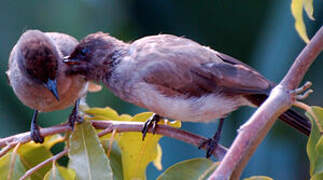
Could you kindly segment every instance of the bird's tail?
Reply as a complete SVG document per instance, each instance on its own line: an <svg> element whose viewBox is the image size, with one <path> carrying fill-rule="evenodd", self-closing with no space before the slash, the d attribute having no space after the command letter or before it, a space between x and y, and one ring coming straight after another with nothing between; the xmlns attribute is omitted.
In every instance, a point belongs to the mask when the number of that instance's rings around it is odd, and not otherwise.
<svg viewBox="0 0 323 180"><path fill-rule="evenodd" d="M309 136L311 129L311 124L310 122L306 117L291 109L289 109L281 115L280 116L279 118L284 122L293 127L304 134L308 136Z"/></svg>
<svg viewBox="0 0 323 180"><path fill-rule="evenodd" d="M288 110L282 114L281 114L279 118L284 122L293 127L302 133L308 136L309 136L311 129L311 124L307 117L304 116L294 110L290 109ZM255 95L247 95L245 96L248 100L254 104L254 105L259 106L266 100L267 96L268 95L262 94L257 94Z"/></svg>

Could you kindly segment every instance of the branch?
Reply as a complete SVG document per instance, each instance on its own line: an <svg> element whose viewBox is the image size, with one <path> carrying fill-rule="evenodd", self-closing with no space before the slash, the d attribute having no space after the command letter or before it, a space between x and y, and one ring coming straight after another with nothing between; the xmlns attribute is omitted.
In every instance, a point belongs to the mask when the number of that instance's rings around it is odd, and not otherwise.
<svg viewBox="0 0 323 180"><path fill-rule="evenodd" d="M143 122L135 122L113 121L101 121L91 120L93 126L97 129L105 129L97 135L101 136L110 133L115 129L119 132L141 132L142 128L144 124ZM175 139L180 140L198 147L203 141L207 140L207 138L202 137L183 130L177 129L166 125L158 124L158 128L156 129L156 133L161 135L170 137ZM4 155L7 152L14 147L19 143L23 144L31 141L30 132L23 133L4 138L0 139L0 148L5 146L0 153L0 157ZM40 129L40 134L45 137L50 135L72 131L68 124L62 124L60 125ZM220 145L219 144L213 154L217 159L222 160L226 152L226 148ZM206 146L203 146L202 149L206 149ZM148 133L153 133L150 129Z"/></svg>
<svg viewBox="0 0 323 180"><path fill-rule="evenodd" d="M253 153L269 131L276 120L279 116L281 114L291 107L291 106L295 101L297 95L293 91L300 83L308 69L315 59L323 49L323 28L322 26L306 47L302 51L296 59L294 63L280 84L275 87L267 99L257 110L252 116L240 129L238 135L219 166L208 179L216 180L239 179L241 173Z"/></svg>
<svg viewBox="0 0 323 180"><path fill-rule="evenodd" d="M57 154L51 157L35 166L28 170L23 176L18 179L20 180L24 180L26 179L38 170L47 164L55 160L55 161L59 159L65 155L68 151L68 149L64 149L64 150Z"/></svg>

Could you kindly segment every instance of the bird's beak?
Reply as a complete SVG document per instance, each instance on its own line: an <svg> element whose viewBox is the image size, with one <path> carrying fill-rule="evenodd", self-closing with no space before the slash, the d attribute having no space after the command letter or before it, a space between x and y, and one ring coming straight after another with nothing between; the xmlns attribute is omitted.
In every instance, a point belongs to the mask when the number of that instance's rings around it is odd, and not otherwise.
<svg viewBox="0 0 323 180"><path fill-rule="evenodd" d="M58 102L60 100L57 89L57 86L56 79L54 80L48 79L47 83L44 84L47 89L54 95Z"/></svg>
<svg viewBox="0 0 323 180"><path fill-rule="evenodd" d="M77 59L75 59L71 58L71 56L65 56L63 62L69 65L81 64L80 63Z"/></svg>

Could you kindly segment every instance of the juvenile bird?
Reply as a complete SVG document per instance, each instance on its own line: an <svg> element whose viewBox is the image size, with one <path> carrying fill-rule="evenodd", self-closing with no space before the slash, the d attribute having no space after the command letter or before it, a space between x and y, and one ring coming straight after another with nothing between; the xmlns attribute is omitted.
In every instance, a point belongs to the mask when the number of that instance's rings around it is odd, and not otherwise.
<svg viewBox="0 0 323 180"><path fill-rule="evenodd" d="M224 116L242 106L259 106L267 97L275 85L249 66L229 56L216 51L185 38L165 34L145 37L130 43L123 42L105 33L99 32L87 36L83 39L71 54L64 62L70 65L67 74L82 74L88 80L103 82L113 93L122 99L156 113L151 119L147 121L143 130L144 135L152 124L162 116L183 121L202 122L208 122L216 118L221 118L220 125L214 137L206 142L209 146L206 156L210 156L218 141ZM310 124L307 119L291 110L289 110L280 116L282 120L308 136L310 130Z"/></svg>
<svg viewBox="0 0 323 180"><path fill-rule="evenodd" d="M39 131L39 127L37 124L38 111L42 112L46 112L64 109L75 103L75 106L69 120L71 126L72 128L76 119L77 121L77 110L78 106L76 101L86 93L87 87L87 83L82 75L72 76L66 76L67 65L63 63L63 57L71 53L78 43L76 39L66 34L53 32L47 32L45 33L38 30L29 30L22 34L22 35L12 50L9 59L9 67L6 73L14 92L22 103L35 110L31 122L31 137L35 143L42 143L44 140Z"/></svg>

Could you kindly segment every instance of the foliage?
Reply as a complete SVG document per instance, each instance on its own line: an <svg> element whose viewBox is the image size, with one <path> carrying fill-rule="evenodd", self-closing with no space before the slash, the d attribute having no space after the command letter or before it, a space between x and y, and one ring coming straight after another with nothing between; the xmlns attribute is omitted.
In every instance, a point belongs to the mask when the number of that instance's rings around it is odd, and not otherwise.
<svg viewBox="0 0 323 180"><path fill-rule="evenodd" d="M306 29L303 18L303 8L304 8L307 15L311 20L314 20L313 13L313 0L292 0L291 7L292 14L295 20L295 28L302 39L307 43L309 43L309 39L307 35Z"/></svg>
<svg viewBox="0 0 323 180"><path fill-rule="evenodd" d="M318 180L323 179L323 127L323 108L319 107L312 107L311 111L314 113L308 112L306 113L307 115L310 119L312 123L312 128L310 136L308 142L307 147L307 151L310 162L310 171L311 179L314 180Z"/></svg>

